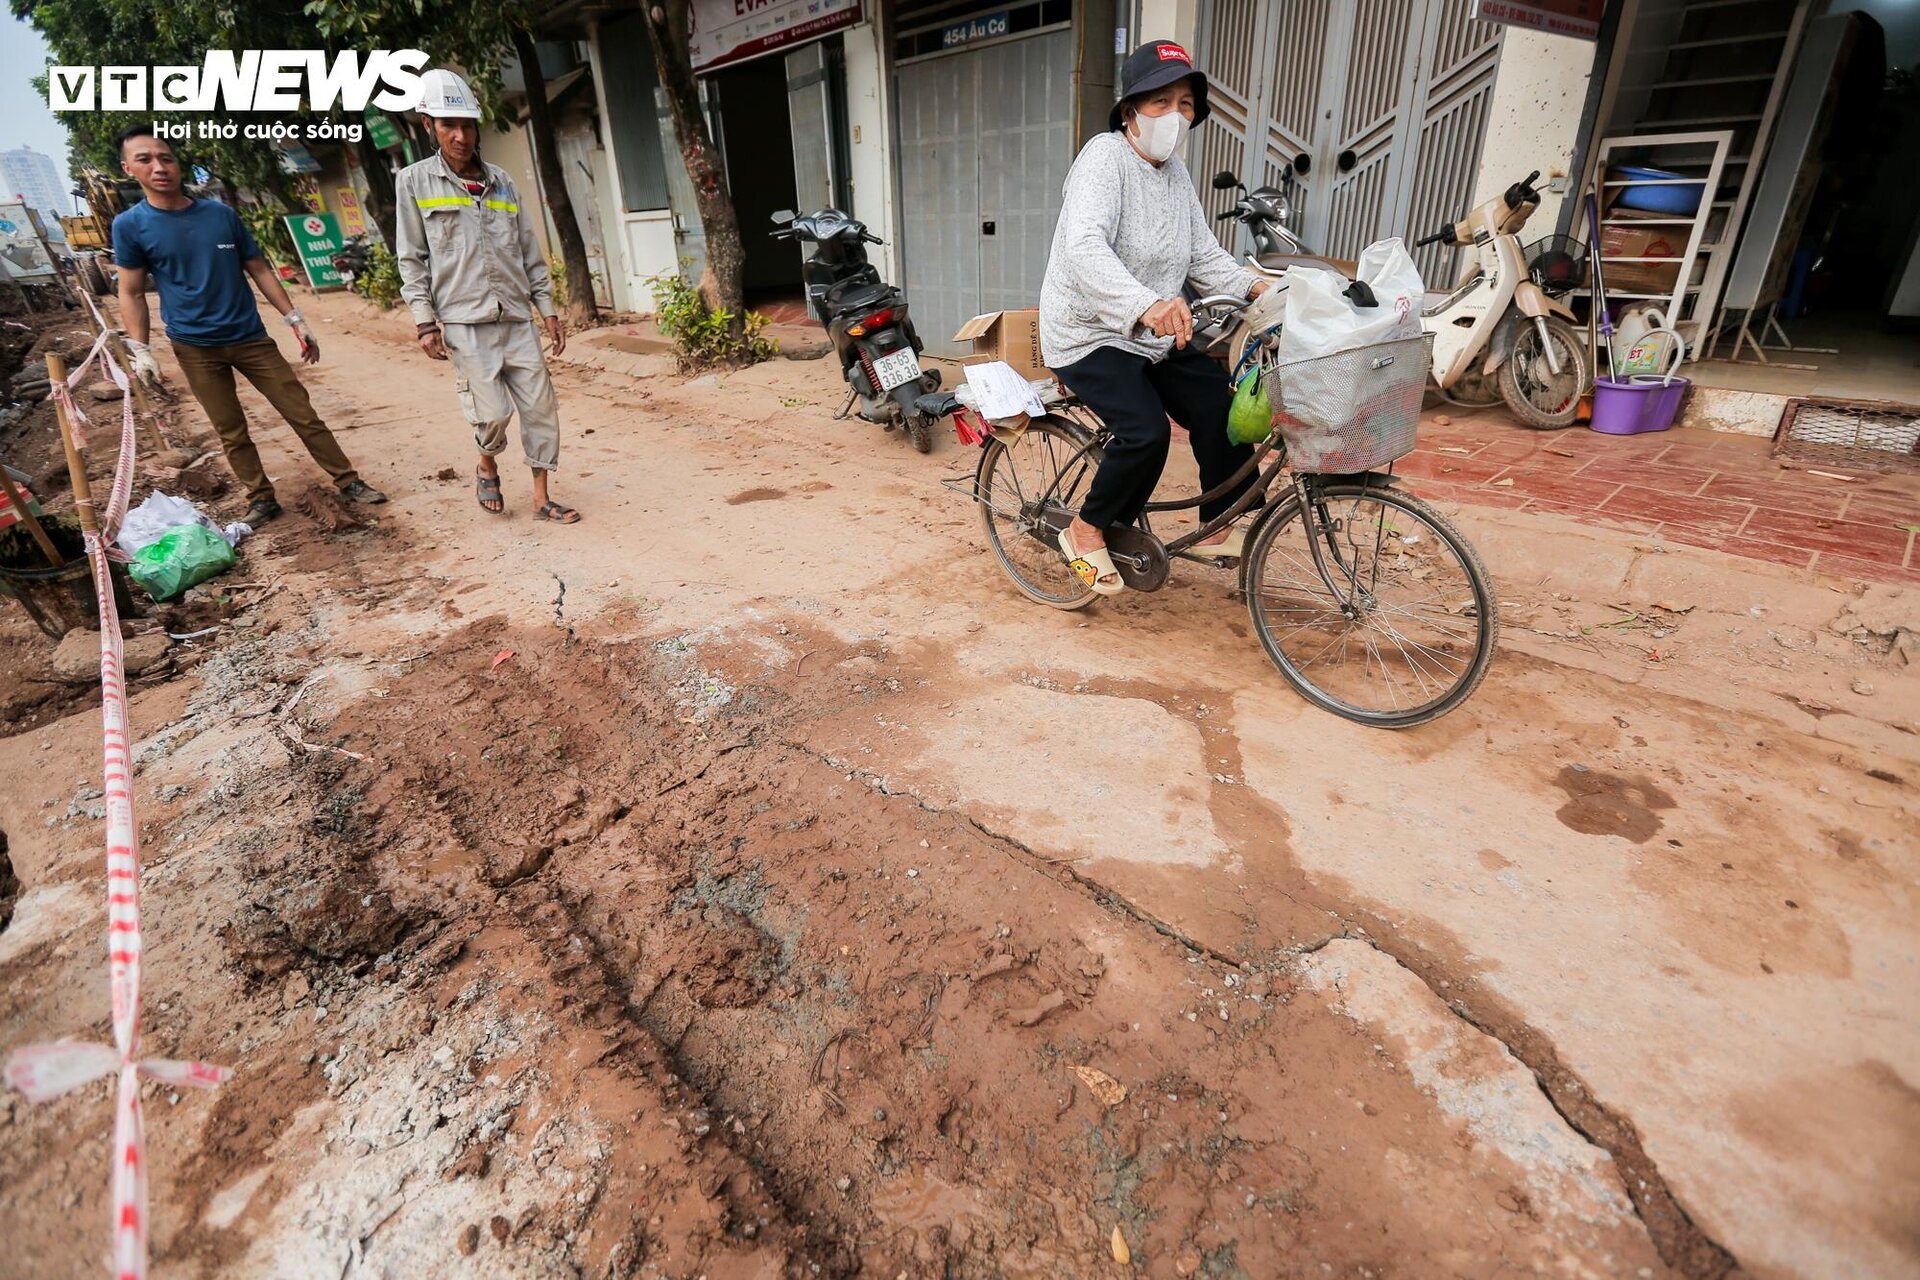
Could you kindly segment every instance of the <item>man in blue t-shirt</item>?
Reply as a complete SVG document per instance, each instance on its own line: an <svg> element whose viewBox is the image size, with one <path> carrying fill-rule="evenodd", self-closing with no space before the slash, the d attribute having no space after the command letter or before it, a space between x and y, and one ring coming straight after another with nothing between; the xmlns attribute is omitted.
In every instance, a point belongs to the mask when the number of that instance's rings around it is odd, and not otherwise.
<svg viewBox="0 0 1920 1280"><path fill-rule="evenodd" d="M246 522L256 526L282 513L249 432L247 419L236 395L235 371L246 377L294 429L313 458L331 477L343 496L364 503L383 503L387 498L360 478L313 407L306 390L266 330L247 280L250 276L295 333L305 363L318 363L319 349L257 243L233 209L217 201L191 198L182 190L181 167L170 145L146 126L130 126L115 136L123 169L140 184L146 199L118 215L111 228L122 319L135 365L152 368L146 289L149 277L158 288L168 337L189 387L215 427L232 470L250 494Z"/></svg>

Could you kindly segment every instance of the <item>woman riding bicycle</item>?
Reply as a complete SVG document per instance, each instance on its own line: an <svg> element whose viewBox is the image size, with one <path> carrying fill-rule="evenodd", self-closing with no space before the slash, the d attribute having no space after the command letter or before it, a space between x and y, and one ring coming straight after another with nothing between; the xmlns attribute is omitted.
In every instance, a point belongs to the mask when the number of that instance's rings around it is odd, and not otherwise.
<svg viewBox="0 0 1920 1280"><path fill-rule="evenodd" d="M1124 64L1120 99L1109 112L1110 131L1087 142L1069 172L1041 295L1040 334L1043 358L1067 388L1100 417L1112 435L1079 513L1058 539L1076 574L1094 591L1111 596L1125 588L1106 548L1106 529L1134 523L1148 503L1168 458L1171 416L1187 430L1205 492L1226 483L1251 457L1252 447L1231 444L1226 427L1234 389L1222 366L1189 347L1195 321L1180 291L1189 280L1205 292L1258 297L1269 285L1237 264L1215 239L1187 169L1174 155L1189 129L1208 118L1207 82L1176 43L1155 40L1137 48ZM1245 532L1237 526L1188 549L1191 555L1240 556ZM1249 473L1244 484L1200 506L1203 523L1228 509L1254 478Z"/></svg>

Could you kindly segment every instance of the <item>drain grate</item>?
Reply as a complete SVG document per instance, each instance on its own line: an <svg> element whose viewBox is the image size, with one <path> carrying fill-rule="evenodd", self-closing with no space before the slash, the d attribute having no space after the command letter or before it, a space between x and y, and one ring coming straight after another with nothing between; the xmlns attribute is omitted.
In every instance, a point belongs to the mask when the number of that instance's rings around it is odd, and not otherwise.
<svg viewBox="0 0 1920 1280"><path fill-rule="evenodd" d="M1773 456L1791 462L1886 471L1920 472L1920 405L1838 399L1795 398L1789 401L1775 435Z"/></svg>

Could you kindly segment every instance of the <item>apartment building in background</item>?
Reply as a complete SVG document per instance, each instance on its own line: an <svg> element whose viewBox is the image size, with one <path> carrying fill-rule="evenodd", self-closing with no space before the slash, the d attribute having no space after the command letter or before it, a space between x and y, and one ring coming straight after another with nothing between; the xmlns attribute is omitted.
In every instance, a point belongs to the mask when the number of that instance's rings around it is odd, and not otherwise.
<svg viewBox="0 0 1920 1280"><path fill-rule="evenodd" d="M40 212L50 224L55 218L74 216L75 204L53 159L32 147L22 146L0 152L0 200L18 199Z"/></svg>

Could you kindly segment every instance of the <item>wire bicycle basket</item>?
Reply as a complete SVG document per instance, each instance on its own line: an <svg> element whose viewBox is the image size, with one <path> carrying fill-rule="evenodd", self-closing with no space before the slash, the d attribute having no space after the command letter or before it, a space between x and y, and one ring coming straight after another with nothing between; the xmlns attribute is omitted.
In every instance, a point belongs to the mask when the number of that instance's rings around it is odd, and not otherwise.
<svg viewBox="0 0 1920 1280"><path fill-rule="evenodd" d="M1560 297L1586 285L1589 269L1588 246L1570 236L1557 234L1539 238L1523 248L1529 279L1551 297Z"/></svg>
<svg viewBox="0 0 1920 1280"><path fill-rule="evenodd" d="M1263 383L1288 452L1289 465L1298 473L1349 474L1380 468L1413 451L1431 357L1430 333L1287 363L1263 366Z"/></svg>

